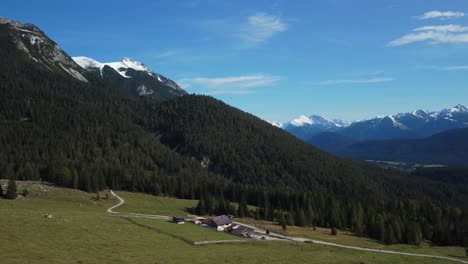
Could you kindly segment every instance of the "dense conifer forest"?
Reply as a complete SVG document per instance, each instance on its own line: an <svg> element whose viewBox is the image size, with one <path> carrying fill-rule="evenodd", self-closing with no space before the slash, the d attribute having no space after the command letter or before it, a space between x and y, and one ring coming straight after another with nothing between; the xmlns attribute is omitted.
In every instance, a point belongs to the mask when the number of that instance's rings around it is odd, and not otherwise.
<svg viewBox="0 0 468 264"><path fill-rule="evenodd" d="M315 148L253 116L206 96L189 95L169 101L161 101L130 95L123 89L87 75L89 83L80 82L61 72L41 68L22 52L10 38L8 26L0 24L0 178L49 181L58 185L93 192L107 188L118 189L201 200L195 209L200 213L212 214L225 213L285 222L289 225L314 226L349 229L360 235L373 237L387 243L406 243L419 244L424 238L440 245L461 245L468 242L468 186L440 183L386 171L376 167L337 158ZM257 206L257 210L249 211L246 204ZM241 206L232 206L235 201Z"/></svg>

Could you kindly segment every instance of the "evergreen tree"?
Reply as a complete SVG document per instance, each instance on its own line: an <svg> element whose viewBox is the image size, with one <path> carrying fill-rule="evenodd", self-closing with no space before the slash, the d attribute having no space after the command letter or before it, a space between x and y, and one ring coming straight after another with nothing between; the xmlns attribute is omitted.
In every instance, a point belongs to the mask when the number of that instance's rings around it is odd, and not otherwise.
<svg viewBox="0 0 468 264"><path fill-rule="evenodd" d="M204 196L202 196L199 201L196 208L196 213L199 215L205 215L207 214L206 210L206 206Z"/></svg>
<svg viewBox="0 0 468 264"><path fill-rule="evenodd" d="M333 226L331 230L331 235L336 236L337 235L337 231L336 227Z"/></svg>
<svg viewBox="0 0 468 264"><path fill-rule="evenodd" d="M5 197L7 199L16 199L17 197L17 188L16 181L14 179L10 179L8 182L8 185Z"/></svg>
<svg viewBox="0 0 468 264"><path fill-rule="evenodd" d="M296 219L296 226L304 227L306 224L306 220L304 211L301 209L300 209L297 214Z"/></svg>
<svg viewBox="0 0 468 264"><path fill-rule="evenodd" d="M246 200L244 196L243 196L239 204L237 212L238 217L243 218L248 216L248 209Z"/></svg>
<svg viewBox="0 0 468 264"><path fill-rule="evenodd" d="M255 212L255 220L260 220L261 219L260 216L260 210L257 208Z"/></svg>
<svg viewBox="0 0 468 264"><path fill-rule="evenodd" d="M287 229L287 225L285 217L283 213L281 213L279 217L279 224L285 232Z"/></svg>
<svg viewBox="0 0 468 264"><path fill-rule="evenodd" d="M293 211L289 211L287 215L287 225L291 226L295 225L294 211L293 213Z"/></svg>
<svg viewBox="0 0 468 264"><path fill-rule="evenodd" d="M355 233L359 236L363 235L363 227L364 229L363 222L364 222L363 209L360 203L359 202L357 206L353 206L353 210L352 223Z"/></svg>
<svg viewBox="0 0 468 264"><path fill-rule="evenodd" d="M406 240L408 244L420 245L422 241L422 234L420 226L416 223L414 222L410 222L407 224L406 231Z"/></svg>

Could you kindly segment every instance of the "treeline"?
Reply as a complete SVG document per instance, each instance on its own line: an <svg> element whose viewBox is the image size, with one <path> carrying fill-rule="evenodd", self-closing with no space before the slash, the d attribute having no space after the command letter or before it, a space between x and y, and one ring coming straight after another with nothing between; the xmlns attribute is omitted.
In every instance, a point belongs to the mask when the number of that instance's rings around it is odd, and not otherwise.
<svg viewBox="0 0 468 264"><path fill-rule="evenodd" d="M207 96L187 96L163 103L134 97L91 76L87 76L89 83L80 82L63 73L40 69L24 52L19 51L7 32L0 28L0 178L49 181L61 186L81 189L90 192L111 188L206 201L198 209L210 214L225 212L277 221L284 216L290 224L353 229L358 234L371 236L389 243L416 241L406 235L409 230L417 230L411 237L420 237L444 245L460 245L466 242L468 188L464 185L457 186L410 178L374 167L343 160L325 153L252 116ZM246 204L257 206L258 211L250 212ZM233 202L242 205L234 209Z"/></svg>
<svg viewBox="0 0 468 264"><path fill-rule="evenodd" d="M349 201L333 194L317 193L307 193L292 191L280 191L234 185L225 190L214 195L210 193L202 195L196 207L192 209L194 213L202 215L210 215L229 214L240 217L252 217L263 220L276 221L281 225L285 224L290 226L335 228L350 230L359 236L367 236L388 244L404 243L420 245L422 241L427 240L438 245L468 245L468 211L457 208L435 206L433 203L412 200L387 202L383 201ZM254 210L248 210L247 203L258 207ZM239 201L238 205L233 205L232 200Z"/></svg>
<svg viewBox="0 0 468 264"><path fill-rule="evenodd" d="M0 198L8 199L13 200L17 198L17 188L16 181L12 179L10 179L7 186L6 191L4 191L1 182L0 185Z"/></svg>
<svg viewBox="0 0 468 264"><path fill-rule="evenodd" d="M444 182L448 183L457 184L468 184L468 167L455 167L449 166L451 167L419 167L415 169L412 173L412 175L418 176L436 181Z"/></svg>

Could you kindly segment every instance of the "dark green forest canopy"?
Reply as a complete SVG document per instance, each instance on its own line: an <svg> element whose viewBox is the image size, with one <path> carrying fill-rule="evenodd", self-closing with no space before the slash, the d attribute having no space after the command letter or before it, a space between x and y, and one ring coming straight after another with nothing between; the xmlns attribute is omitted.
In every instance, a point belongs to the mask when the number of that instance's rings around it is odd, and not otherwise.
<svg viewBox="0 0 468 264"><path fill-rule="evenodd" d="M208 96L188 95L167 102L133 96L124 89L89 76L90 83L83 83L58 70L47 70L31 60L11 39L11 31L8 26L0 25L0 178L12 178L28 180L46 180L62 186L77 188L92 192L106 188L120 189L196 199L208 194L216 201L232 201L257 205L260 209L258 217L274 221L288 212L288 219L297 214L298 225L315 225L327 227L348 228L390 243L403 242L414 243L402 235L416 224L425 238L441 244L463 244L468 233L466 208L468 199L468 186L439 183L386 171L377 167L338 158L315 148L253 116Z"/></svg>

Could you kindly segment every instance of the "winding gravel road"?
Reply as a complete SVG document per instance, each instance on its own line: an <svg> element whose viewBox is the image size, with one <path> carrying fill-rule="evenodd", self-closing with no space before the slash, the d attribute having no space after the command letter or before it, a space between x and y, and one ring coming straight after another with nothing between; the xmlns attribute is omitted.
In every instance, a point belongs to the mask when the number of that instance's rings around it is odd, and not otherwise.
<svg viewBox="0 0 468 264"><path fill-rule="evenodd" d="M375 249L344 245L318 240L296 237L289 237L274 233L270 233L269 236L275 239L271 241L276 241L283 240L281 241L300 242L306 242L324 245L341 248L364 251L380 253L401 255L408 256L421 257L445 260L468 264L468 261L463 260L454 258L433 255L423 254L409 253L386 250ZM130 217L136 217L153 219L157 219L170 220L171 216L153 215L133 213L121 213L113 211L115 209L119 207L125 203L125 200L110 190L109 192L115 197L119 200L119 203L107 209L107 212L111 214L111 216ZM242 225L253 229L256 233L265 234L266 236L266 230L260 229L259 228L242 223L237 222L233 222L233 223ZM224 242L222 241L199 241L196 245L200 244L217 243Z"/></svg>

